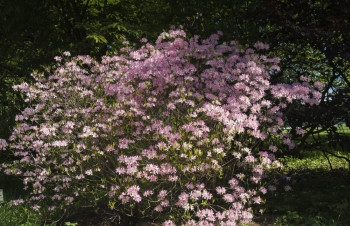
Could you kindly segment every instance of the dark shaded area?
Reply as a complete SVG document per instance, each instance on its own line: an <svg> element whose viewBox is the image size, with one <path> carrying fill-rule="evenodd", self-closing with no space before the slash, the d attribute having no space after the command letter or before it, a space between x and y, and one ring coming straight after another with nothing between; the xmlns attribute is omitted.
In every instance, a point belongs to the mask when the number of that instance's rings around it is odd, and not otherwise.
<svg viewBox="0 0 350 226"><path fill-rule="evenodd" d="M92 209L85 208L80 210L68 217L61 220L57 225L61 225L64 226L66 222L78 223L78 225L87 226L159 226L163 223L154 223L152 219L139 218L135 216L129 216L123 215L119 216L115 216L115 212L113 215L110 210L106 210L100 209L99 211L95 211Z"/></svg>
<svg viewBox="0 0 350 226"><path fill-rule="evenodd" d="M271 222L271 217L277 224L284 225L350 225L350 217L348 213L350 212L350 175L348 171L340 170L329 171L315 170L306 170L302 171L290 172L290 176L293 178L291 182L292 190L287 192L281 191L271 194L267 197L266 208L264 215L257 217L255 221L264 225L265 224Z"/></svg>
<svg viewBox="0 0 350 226"><path fill-rule="evenodd" d="M22 189L23 185L22 179L11 176L4 175L0 175L0 188L3 189L4 195L4 200L9 201L13 199L17 199L17 198L26 196L27 192Z"/></svg>

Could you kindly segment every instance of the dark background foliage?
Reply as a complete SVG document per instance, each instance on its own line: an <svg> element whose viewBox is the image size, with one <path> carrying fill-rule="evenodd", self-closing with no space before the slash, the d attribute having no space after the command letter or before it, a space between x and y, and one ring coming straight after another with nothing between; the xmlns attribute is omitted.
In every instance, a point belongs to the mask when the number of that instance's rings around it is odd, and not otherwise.
<svg viewBox="0 0 350 226"><path fill-rule="evenodd" d="M137 46L141 37L154 41L158 35L172 25L176 27L182 24L189 35L199 34L203 38L220 29L224 34L223 40L236 40L247 47L258 41L267 42L271 47L270 55L281 57L281 71L272 77L273 82L296 82L301 75L310 76L314 81L318 80L325 83L321 104L315 108L307 108L302 105L289 107L287 121L293 132L296 127L302 127L308 131L305 137L301 138L298 146L299 151L308 145L322 145L321 142L349 142L349 138L337 131L336 126L340 124L350 124L349 108L350 94L350 73L349 69L350 49L350 0L297 0L293 1L281 0L171 0L49 0L0 0L0 138L8 138L15 123L14 116L25 106L20 95L12 91L12 85L25 81L31 82L30 73L34 70L45 71L53 62L53 57L68 49L73 55L88 54L97 58L106 54L112 54L120 48L125 40ZM315 135L325 131L329 134L329 140L318 140Z"/></svg>

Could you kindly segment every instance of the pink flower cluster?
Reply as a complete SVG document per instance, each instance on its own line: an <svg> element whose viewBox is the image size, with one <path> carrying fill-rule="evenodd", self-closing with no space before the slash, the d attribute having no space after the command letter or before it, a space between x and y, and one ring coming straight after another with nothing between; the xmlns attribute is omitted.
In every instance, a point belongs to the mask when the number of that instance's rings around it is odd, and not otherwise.
<svg viewBox="0 0 350 226"><path fill-rule="evenodd" d="M173 30L160 35L155 45L146 42L139 50L125 49L120 55L104 56L100 63L87 56L70 57L66 62L59 57L54 73L48 76L33 74L36 83L30 85L26 83L13 87L26 95L26 101L33 104L16 117L18 124L14 129L9 141L0 140L0 149L11 149L18 160L10 164L2 164L2 172L23 176L25 188L30 190L31 196L28 201L34 210L56 211L79 205L95 205L98 200L120 214L141 213L164 220L166 225L185 223L189 225L214 225L217 221L224 225L234 225L250 221L253 216L252 206L259 205L262 201L261 196L268 191L260 185L266 181L265 169L281 166L273 154L277 149L273 142L283 143L289 147L293 146L289 136L282 133L283 112L289 102L298 101L308 104L317 104L320 94L306 83L282 84L271 85L269 71L278 69L279 58L271 58L255 53L254 49L245 50L235 43L219 43L221 33L214 34L207 39L199 41L199 37L187 38L183 30ZM257 43L255 49L267 49L268 45ZM169 220L170 216L175 216L176 222ZM315 87L321 87L320 83L315 83ZM273 190L275 185L266 186ZM66 58L71 55L65 51Z"/></svg>
<svg viewBox="0 0 350 226"><path fill-rule="evenodd" d="M7 140L1 139L0 140L0 150L6 150L6 149L8 145L6 141Z"/></svg>

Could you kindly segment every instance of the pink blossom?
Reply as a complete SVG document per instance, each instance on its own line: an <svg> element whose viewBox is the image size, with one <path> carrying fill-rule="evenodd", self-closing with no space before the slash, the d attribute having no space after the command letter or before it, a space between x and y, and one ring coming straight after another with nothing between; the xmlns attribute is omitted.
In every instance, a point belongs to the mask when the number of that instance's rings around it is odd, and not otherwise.
<svg viewBox="0 0 350 226"><path fill-rule="evenodd" d="M202 209L204 210L199 210L196 212L196 216L201 220L205 219L206 220L211 221L209 222L214 222L216 219L215 215L213 211L214 210L208 209Z"/></svg>
<svg viewBox="0 0 350 226"><path fill-rule="evenodd" d="M163 207L160 205L158 205L153 209L157 212L162 212L163 211Z"/></svg>
<svg viewBox="0 0 350 226"><path fill-rule="evenodd" d="M153 193L153 191L151 190L146 190L143 194L144 197L147 197L152 195Z"/></svg>
<svg viewBox="0 0 350 226"><path fill-rule="evenodd" d="M12 205L17 206L24 203L25 201L22 199L18 199L16 200L12 200L11 203Z"/></svg>
<svg viewBox="0 0 350 226"><path fill-rule="evenodd" d="M168 180L172 182L174 182L178 180L179 178L179 177L175 175L172 175L168 177Z"/></svg>
<svg viewBox="0 0 350 226"><path fill-rule="evenodd" d="M36 205L31 206L31 210L32 209L35 211L39 211L41 207L41 206L34 204Z"/></svg>
<svg viewBox="0 0 350 226"><path fill-rule="evenodd" d="M255 197L253 198L253 202L256 204L260 204L262 201L260 196Z"/></svg>
<svg viewBox="0 0 350 226"><path fill-rule="evenodd" d="M159 167L153 164L147 164L145 168L146 171L148 171L153 174L158 174L159 172Z"/></svg>
<svg viewBox="0 0 350 226"><path fill-rule="evenodd" d="M273 191L271 192L276 191L276 187L273 185L269 185L268 188L268 190Z"/></svg>
<svg viewBox="0 0 350 226"><path fill-rule="evenodd" d="M234 202L235 199L233 195L231 194L225 194L223 197L223 198L226 202L230 203Z"/></svg>
<svg viewBox="0 0 350 226"><path fill-rule="evenodd" d="M57 147L64 147L68 145L67 141L54 141L52 144L52 146Z"/></svg>
<svg viewBox="0 0 350 226"><path fill-rule="evenodd" d="M129 188L127 190L126 194L127 194L131 197L132 197L133 200L137 202L140 202L142 199L140 195L138 193L140 189L141 188L137 185L134 185Z"/></svg>
<svg viewBox="0 0 350 226"><path fill-rule="evenodd" d="M161 201L162 200L165 198L167 194L167 190L161 190L158 194L157 198L158 197Z"/></svg>
<svg viewBox="0 0 350 226"><path fill-rule="evenodd" d="M317 81L314 83L314 87L320 90L323 89L324 85L322 82Z"/></svg>
<svg viewBox="0 0 350 226"><path fill-rule="evenodd" d="M1 139L0 140L0 150L5 150L8 145L6 141L7 140Z"/></svg>
<svg viewBox="0 0 350 226"><path fill-rule="evenodd" d="M124 203L128 203L130 199L129 195L128 197L124 192L119 195L119 200L123 201L121 202Z"/></svg>
<svg viewBox="0 0 350 226"><path fill-rule="evenodd" d="M198 200L201 196L202 194L200 190L194 190L190 192L190 199L194 200Z"/></svg>
<svg viewBox="0 0 350 226"><path fill-rule="evenodd" d="M249 155L245 157L245 162L249 163L254 162L256 161L255 157L251 155Z"/></svg>
<svg viewBox="0 0 350 226"><path fill-rule="evenodd" d="M54 58L57 62L61 62L62 61L62 57L56 56Z"/></svg>
<svg viewBox="0 0 350 226"><path fill-rule="evenodd" d="M270 145L269 148L269 150L273 151L271 152L276 152L278 150L276 146L272 145Z"/></svg>
<svg viewBox="0 0 350 226"><path fill-rule="evenodd" d="M125 174L126 173L126 169L123 167L118 167L116 170L117 173L120 174Z"/></svg>
<svg viewBox="0 0 350 226"><path fill-rule="evenodd" d="M74 197L68 196L70 197L65 197L65 200L68 205L72 203L74 199Z"/></svg>
<svg viewBox="0 0 350 226"><path fill-rule="evenodd" d="M259 50L268 50L269 49L269 45L265 44L261 42L258 42L254 44L254 47Z"/></svg>
<svg viewBox="0 0 350 226"><path fill-rule="evenodd" d="M88 170L86 170L85 173L87 175L93 175L93 171L90 169Z"/></svg>
<svg viewBox="0 0 350 226"><path fill-rule="evenodd" d="M164 200L162 201L161 201L160 205L164 207L170 206L169 205L169 200Z"/></svg>
<svg viewBox="0 0 350 226"><path fill-rule="evenodd" d="M125 138L123 138L119 140L119 145L117 146L121 149L127 149L129 144L129 143L133 143L133 141L131 141Z"/></svg>
<svg viewBox="0 0 350 226"><path fill-rule="evenodd" d="M226 189L223 187L216 187L216 189L217 193L221 195L226 193Z"/></svg>
<svg viewBox="0 0 350 226"><path fill-rule="evenodd" d="M71 54L69 51L64 51L63 53L63 57L64 56L68 57L72 55Z"/></svg>
<svg viewBox="0 0 350 226"><path fill-rule="evenodd" d="M168 220L164 222L163 225L164 226L175 226L175 223L173 221L169 220Z"/></svg>
<svg viewBox="0 0 350 226"><path fill-rule="evenodd" d="M202 192L202 198L206 200L209 200L213 198L213 195L211 193L204 189Z"/></svg>
<svg viewBox="0 0 350 226"><path fill-rule="evenodd" d="M188 202L189 195L187 193L183 192L178 196L178 200L175 205L179 206L184 207Z"/></svg>
<svg viewBox="0 0 350 226"><path fill-rule="evenodd" d="M292 189L289 185L285 185L287 186L284 186L284 190L287 191L293 190Z"/></svg>
<svg viewBox="0 0 350 226"><path fill-rule="evenodd" d="M301 128L297 128L296 130L296 134L301 135L303 136L305 133L305 131Z"/></svg>

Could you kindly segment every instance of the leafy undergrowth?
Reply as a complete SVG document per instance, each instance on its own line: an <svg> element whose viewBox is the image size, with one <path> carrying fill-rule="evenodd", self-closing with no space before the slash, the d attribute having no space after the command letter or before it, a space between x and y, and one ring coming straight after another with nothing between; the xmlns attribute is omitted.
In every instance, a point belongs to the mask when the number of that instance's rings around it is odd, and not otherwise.
<svg viewBox="0 0 350 226"><path fill-rule="evenodd" d="M16 206L17 207L11 206L8 203L4 202L5 203L0 203L0 226L35 226L40 225L40 219L38 215L24 207Z"/></svg>

